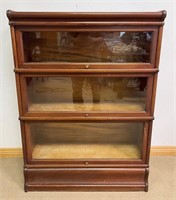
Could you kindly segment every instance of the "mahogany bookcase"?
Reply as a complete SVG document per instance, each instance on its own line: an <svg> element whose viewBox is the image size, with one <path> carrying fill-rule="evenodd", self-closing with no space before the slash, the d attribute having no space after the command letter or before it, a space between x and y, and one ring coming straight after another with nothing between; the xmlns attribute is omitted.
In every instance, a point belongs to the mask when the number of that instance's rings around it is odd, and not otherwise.
<svg viewBox="0 0 176 200"><path fill-rule="evenodd" d="M7 14L11 31L16 81L24 161L24 169L25 191L49 191L64 190L71 191L75 190L116 191L148 191L149 159L152 128L152 122L154 118L154 109L163 25L166 15L166 11L154 12L84 13L40 12L17 12L8 10Z"/></svg>

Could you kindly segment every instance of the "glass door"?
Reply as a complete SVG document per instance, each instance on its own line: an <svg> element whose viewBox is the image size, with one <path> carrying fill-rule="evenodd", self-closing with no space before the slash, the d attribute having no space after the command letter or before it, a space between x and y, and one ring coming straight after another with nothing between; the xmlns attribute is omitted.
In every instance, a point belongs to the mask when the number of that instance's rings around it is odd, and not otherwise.
<svg viewBox="0 0 176 200"><path fill-rule="evenodd" d="M56 123L50 122L40 123L26 123L26 128L29 141L31 141L31 144L28 143L32 160L61 160L59 161L68 160L81 160L90 160L88 159L99 160L108 159L110 160L115 159L116 161L123 160L142 160L142 152L144 137L144 129L145 123L141 122L120 122L122 123L114 122L93 122L87 123L81 122L71 123L67 122L67 123L62 122Z"/></svg>
<svg viewBox="0 0 176 200"><path fill-rule="evenodd" d="M150 96L151 95L147 95L151 89L151 83L153 79L151 77L141 76L125 76L127 77L120 76L114 77L81 75L77 76L59 75L61 76L24 76L22 79L24 87L22 97L25 98L23 102L25 102L24 108L28 110L24 111L33 114L31 113L58 112L66 112L79 113L83 112L100 113L106 112L115 113L144 113L149 112Z"/></svg>
<svg viewBox="0 0 176 200"><path fill-rule="evenodd" d="M96 32L93 31L85 32L49 31L43 31L27 32L27 31L22 33L24 56L25 62L85 62L89 63L94 62L125 63L133 62L140 63L150 63L151 48L151 44L153 35L153 31L132 31Z"/></svg>

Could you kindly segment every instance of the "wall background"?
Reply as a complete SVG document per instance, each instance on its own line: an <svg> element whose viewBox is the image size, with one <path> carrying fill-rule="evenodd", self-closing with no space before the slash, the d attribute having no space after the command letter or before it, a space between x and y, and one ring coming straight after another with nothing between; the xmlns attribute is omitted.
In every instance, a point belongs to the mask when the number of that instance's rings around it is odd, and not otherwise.
<svg viewBox="0 0 176 200"><path fill-rule="evenodd" d="M155 112L155 118L153 128L152 146L172 146L176 145L175 126L175 115L176 111L175 106L175 79L176 69L175 71L176 57L176 33L175 29L176 21L176 13L173 7L176 7L176 2L173 0L169 1L154 0L156 1L145 0L137 1L131 0L115 1L111 0L101 1L103 0L86 1L76 0L64 1L28 0L19 1L15 0L11 1L6 0L1 0L0 3L0 60L1 63L0 68L0 148L21 147L20 128L18 117L18 113L16 92L15 79L13 68L14 67L13 62L11 41L10 32L6 15L6 10L9 9L19 11L44 11L81 12L97 12L95 11L110 12L135 11L152 11L167 10L167 17L165 21L161 54L160 67L158 82Z"/></svg>

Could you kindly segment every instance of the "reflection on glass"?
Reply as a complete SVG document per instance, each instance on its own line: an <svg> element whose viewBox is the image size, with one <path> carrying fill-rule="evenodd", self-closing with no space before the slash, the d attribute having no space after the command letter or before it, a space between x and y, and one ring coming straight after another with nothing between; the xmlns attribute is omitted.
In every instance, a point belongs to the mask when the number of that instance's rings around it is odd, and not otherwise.
<svg viewBox="0 0 176 200"><path fill-rule="evenodd" d="M31 141L33 141L32 147L34 147L32 155L34 159L70 159L83 158L81 159L90 158L102 158L137 159L141 159L141 154L143 130L143 123L114 123L109 123L46 123L30 123Z"/></svg>
<svg viewBox="0 0 176 200"><path fill-rule="evenodd" d="M23 32L23 40L24 50L25 62L112 62L116 63L131 62L143 62L148 63L150 60L150 49L152 37L152 32L88 32L46 32Z"/></svg>
<svg viewBox="0 0 176 200"><path fill-rule="evenodd" d="M76 77L30 77L26 78L27 89L28 93L28 108L31 113L36 111L40 112L45 111L55 112L60 111L70 111L68 112L77 111L90 111L101 112L105 111L118 112L140 112L145 111L146 103L146 99L147 77L128 77L130 78L124 77Z"/></svg>

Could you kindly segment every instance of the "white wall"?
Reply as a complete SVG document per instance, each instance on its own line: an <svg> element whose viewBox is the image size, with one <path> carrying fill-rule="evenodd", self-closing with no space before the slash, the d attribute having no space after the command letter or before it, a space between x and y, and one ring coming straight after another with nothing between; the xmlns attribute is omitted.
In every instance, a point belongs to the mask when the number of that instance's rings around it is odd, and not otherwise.
<svg viewBox="0 0 176 200"><path fill-rule="evenodd" d="M101 1L96 0L92 1L75 0L63 1L30 0L16 1L18 0L9 1L1 0L1 7L0 18L1 22L0 31L0 59L1 63L0 72L0 100L1 104L0 111L1 114L0 119L0 128L1 133L0 140L0 147L21 147L20 128L18 118L17 100L14 74L13 69L13 63L11 41L7 17L6 16L6 10L9 9L19 11L76 11L80 12L87 11L93 12L94 11L114 12L131 11L159 11L165 9L168 13L164 29L162 49L161 53L160 68L158 83L156 104L155 111L155 118L153 130L152 145L176 145L174 123L174 117L175 109L174 105L175 77L175 67L174 63L176 60L174 57L176 50L174 54L174 44L176 44L176 36L175 25L176 13L174 13L174 1L161 1L157 0L153 1L147 0L136 1L132 0L115 1L111 0Z"/></svg>

